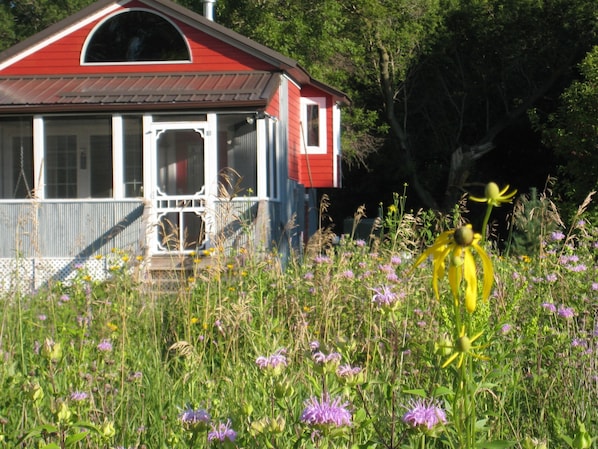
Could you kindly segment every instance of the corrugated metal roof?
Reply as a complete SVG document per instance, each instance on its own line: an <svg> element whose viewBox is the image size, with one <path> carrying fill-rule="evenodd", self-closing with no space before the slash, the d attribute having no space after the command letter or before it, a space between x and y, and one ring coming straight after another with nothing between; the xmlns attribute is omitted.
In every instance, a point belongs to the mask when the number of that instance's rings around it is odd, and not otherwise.
<svg viewBox="0 0 598 449"><path fill-rule="evenodd" d="M0 110L24 109L49 110L68 106L72 111L78 107L99 106L119 107L123 106L156 107L175 104L180 107L190 106L199 107L265 106L278 86L280 74L267 72L225 72L221 73L188 73L83 75L61 76L28 76L0 77Z"/></svg>

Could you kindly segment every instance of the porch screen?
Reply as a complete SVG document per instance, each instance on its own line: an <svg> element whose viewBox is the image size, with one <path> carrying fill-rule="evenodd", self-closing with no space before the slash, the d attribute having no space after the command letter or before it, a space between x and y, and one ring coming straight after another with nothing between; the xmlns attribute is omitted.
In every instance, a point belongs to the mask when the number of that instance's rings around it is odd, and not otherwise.
<svg viewBox="0 0 598 449"><path fill-rule="evenodd" d="M19 117L21 118L0 119L0 161L1 165L0 176L0 199L23 199L33 197L33 132L32 117Z"/></svg>
<svg viewBox="0 0 598 449"><path fill-rule="evenodd" d="M45 119L45 196L52 199L89 198L106 198L112 196L113 177L112 172L112 136L111 117L61 117Z"/></svg>
<svg viewBox="0 0 598 449"><path fill-rule="evenodd" d="M219 125L221 144L221 148L219 152L219 168L223 184L231 196L257 196L257 143L256 120L254 115L224 115L219 117Z"/></svg>

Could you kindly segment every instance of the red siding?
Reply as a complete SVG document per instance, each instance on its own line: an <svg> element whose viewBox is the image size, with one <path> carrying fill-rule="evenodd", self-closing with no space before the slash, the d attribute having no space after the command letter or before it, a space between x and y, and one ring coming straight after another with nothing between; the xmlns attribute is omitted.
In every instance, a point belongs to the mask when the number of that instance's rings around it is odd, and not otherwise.
<svg viewBox="0 0 598 449"><path fill-rule="evenodd" d="M270 102L266 108L265 112L274 117L280 117L280 85L278 89L274 94Z"/></svg>
<svg viewBox="0 0 598 449"><path fill-rule="evenodd" d="M301 182L300 172L301 156L300 121L300 88L290 81L288 83L288 100L289 106L288 121L288 150L289 172L289 178Z"/></svg>
<svg viewBox="0 0 598 449"><path fill-rule="evenodd" d="M332 97L328 95L312 86L305 86L301 91L301 96L306 97L326 97L326 154L300 154L300 165L301 169L299 178L301 183L308 187L315 187L319 188L328 187L334 187L333 144L333 118Z"/></svg>
<svg viewBox="0 0 598 449"><path fill-rule="evenodd" d="M192 63L168 64L125 64L81 66L80 61L80 55L87 37L100 20L82 27L57 41L14 63L2 71L2 75L45 75L70 74L115 73L150 72L230 71L253 70L269 70L273 68L259 59L241 51L196 29L178 21L173 20L186 37L190 47L192 56Z"/></svg>

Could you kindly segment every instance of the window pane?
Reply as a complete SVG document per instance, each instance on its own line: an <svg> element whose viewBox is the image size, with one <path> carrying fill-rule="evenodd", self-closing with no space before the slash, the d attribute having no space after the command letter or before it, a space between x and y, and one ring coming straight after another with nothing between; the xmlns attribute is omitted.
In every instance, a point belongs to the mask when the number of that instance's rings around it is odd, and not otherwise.
<svg viewBox="0 0 598 449"><path fill-rule="evenodd" d="M0 198L5 199L16 199L31 198L34 186L33 183L33 160L32 117L19 117L21 118L0 119L0 161L2 161L0 172Z"/></svg>
<svg viewBox="0 0 598 449"><path fill-rule="evenodd" d="M219 170L231 179L223 179L223 183L227 188L229 194L236 196L255 196L257 192L257 144L256 121L253 116L237 115L228 115L218 117L219 139L223 139L222 144L227 146L220 150Z"/></svg>
<svg viewBox="0 0 598 449"><path fill-rule="evenodd" d="M45 139L46 153L45 157L46 193L46 198L88 198L92 197L103 198L110 197L112 193L113 178L112 173L112 140L111 117L107 116L82 118L76 117L69 117L49 118L45 120Z"/></svg>
<svg viewBox="0 0 598 449"><path fill-rule="evenodd" d="M52 135L46 137L46 198L75 198L77 190L77 135Z"/></svg>
<svg viewBox="0 0 598 449"><path fill-rule="evenodd" d="M319 125L319 106L316 104L306 104L307 112L307 146L312 146L319 147L320 144L319 139L320 132Z"/></svg>
<svg viewBox="0 0 598 449"><path fill-rule="evenodd" d="M91 197L96 198L105 198L112 197L113 182L112 171L113 173L112 154L112 135L92 135L90 138L90 169Z"/></svg>
<svg viewBox="0 0 598 449"><path fill-rule="evenodd" d="M176 61L190 61L190 56L184 39L180 32L167 20L155 14L145 11L129 11L117 15L109 19L96 30L89 43L85 55L84 62L90 63L113 62Z"/></svg>
<svg viewBox="0 0 598 449"><path fill-rule="evenodd" d="M138 197L143 196L143 178L142 129L142 121L141 117L126 117L123 119L124 137L124 162L125 194L126 197Z"/></svg>

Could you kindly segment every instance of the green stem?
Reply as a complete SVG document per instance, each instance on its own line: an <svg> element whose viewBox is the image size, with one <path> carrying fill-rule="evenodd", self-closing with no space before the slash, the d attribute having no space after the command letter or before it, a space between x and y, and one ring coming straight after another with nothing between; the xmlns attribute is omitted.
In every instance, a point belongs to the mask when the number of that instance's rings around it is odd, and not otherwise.
<svg viewBox="0 0 598 449"><path fill-rule="evenodd" d="M493 206L490 204L488 204L484 218L482 226L482 237L481 241L484 242L486 241L487 232L487 228L489 220Z"/></svg>

